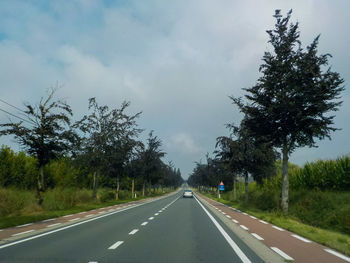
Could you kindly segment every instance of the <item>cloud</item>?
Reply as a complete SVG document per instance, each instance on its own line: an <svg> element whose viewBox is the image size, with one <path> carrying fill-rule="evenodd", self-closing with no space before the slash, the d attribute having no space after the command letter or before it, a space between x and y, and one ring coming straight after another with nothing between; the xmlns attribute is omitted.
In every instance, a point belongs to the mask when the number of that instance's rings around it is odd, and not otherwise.
<svg viewBox="0 0 350 263"><path fill-rule="evenodd" d="M178 133L171 136L170 140L167 144L167 146L170 150L174 150L179 153L189 156L194 155L201 153L202 150L200 146L198 146L194 140L190 135L183 132L179 133Z"/></svg>

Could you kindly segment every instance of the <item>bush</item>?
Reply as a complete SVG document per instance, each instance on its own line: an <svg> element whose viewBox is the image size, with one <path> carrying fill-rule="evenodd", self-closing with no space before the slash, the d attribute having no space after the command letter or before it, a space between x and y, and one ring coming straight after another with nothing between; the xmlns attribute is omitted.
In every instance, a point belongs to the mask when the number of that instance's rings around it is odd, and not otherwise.
<svg viewBox="0 0 350 263"><path fill-rule="evenodd" d="M110 189L103 188L105 189L100 189L98 194L98 198L100 202L105 202L110 201L115 199L115 192Z"/></svg>
<svg viewBox="0 0 350 263"><path fill-rule="evenodd" d="M45 192L43 198L44 199L43 204L43 208L46 210L56 210L67 209L72 207L76 205L77 201L75 194L76 193L76 189L72 188L54 188L56 189L51 189Z"/></svg>
<svg viewBox="0 0 350 263"><path fill-rule="evenodd" d="M34 192L30 191L21 190L13 189L6 189L0 188L0 216L14 215L18 215L21 214L22 210L27 207L29 206L36 207L36 201Z"/></svg>

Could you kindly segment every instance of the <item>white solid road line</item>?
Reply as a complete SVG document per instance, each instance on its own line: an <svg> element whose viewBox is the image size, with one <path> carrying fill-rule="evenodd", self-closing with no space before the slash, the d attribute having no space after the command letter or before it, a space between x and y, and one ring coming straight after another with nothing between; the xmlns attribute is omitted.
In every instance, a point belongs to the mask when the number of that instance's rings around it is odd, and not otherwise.
<svg viewBox="0 0 350 263"><path fill-rule="evenodd" d="M117 242L108 248L108 249L112 249L110 250L115 249L118 247L125 242L123 241L117 241Z"/></svg>
<svg viewBox="0 0 350 263"><path fill-rule="evenodd" d="M309 240L295 234L292 234L292 236L302 241L307 243L311 243L312 241Z"/></svg>
<svg viewBox="0 0 350 263"><path fill-rule="evenodd" d="M140 225L144 226L148 224L148 222L144 222Z"/></svg>
<svg viewBox="0 0 350 263"><path fill-rule="evenodd" d="M63 224L61 223L56 223L54 224L53 224L46 226L47 228L57 226Z"/></svg>
<svg viewBox="0 0 350 263"><path fill-rule="evenodd" d="M202 208L206 213L211 220L220 232L224 237L229 244L237 255L242 261L244 263L251 263L251 262L248 258L242 251L238 246L231 238L221 226L215 219L199 201L195 196L195 199Z"/></svg>
<svg viewBox="0 0 350 263"><path fill-rule="evenodd" d="M346 262L350 262L350 257L348 257L338 252L334 251L330 249L324 249L325 251L346 261Z"/></svg>
<svg viewBox="0 0 350 263"><path fill-rule="evenodd" d="M13 236L16 236L28 233L35 231L33 230L34 229L22 232L15 234L11 235Z"/></svg>
<svg viewBox="0 0 350 263"><path fill-rule="evenodd" d="M249 230L246 226L242 225L240 225L241 228L247 231Z"/></svg>
<svg viewBox="0 0 350 263"><path fill-rule="evenodd" d="M136 229L132 230L129 234L129 235L133 235L139 231L139 229Z"/></svg>
<svg viewBox="0 0 350 263"><path fill-rule="evenodd" d="M271 247L272 251L273 250L278 254L284 258L285 260L294 261L294 259L282 251L276 247Z"/></svg>
<svg viewBox="0 0 350 263"><path fill-rule="evenodd" d="M255 233L252 233L252 234L256 239L260 240L264 240L262 237Z"/></svg>
<svg viewBox="0 0 350 263"><path fill-rule="evenodd" d="M285 231L285 230L281 228L276 226L271 226L277 230L281 231Z"/></svg>

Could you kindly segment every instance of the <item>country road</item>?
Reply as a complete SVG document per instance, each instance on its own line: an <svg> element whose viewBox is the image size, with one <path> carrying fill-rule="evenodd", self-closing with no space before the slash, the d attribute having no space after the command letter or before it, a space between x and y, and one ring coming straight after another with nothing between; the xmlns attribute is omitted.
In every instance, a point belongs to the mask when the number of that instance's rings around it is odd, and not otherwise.
<svg viewBox="0 0 350 263"><path fill-rule="evenodd" d="M22 230L16 229L16 233L11 235L14 239L0 244L0 262L141 262L255 262L283 262L284 259L246 231L242 230L245 234L236 234L225 220L229 220L233 224L231 215L236 212L213 202L210 206L207 200L199 195L194 198L182 198L182 190L174 194L146 202L123 207L101 211L94 211L96 214L75 215L67 218L68 223L48 222L45 231L35 228L35 224L23 226ZM339 258L334 257L334 262L338 262ZM50 226L58 226L50 231ZM248 223L248 227L254 227Z"/></svg>

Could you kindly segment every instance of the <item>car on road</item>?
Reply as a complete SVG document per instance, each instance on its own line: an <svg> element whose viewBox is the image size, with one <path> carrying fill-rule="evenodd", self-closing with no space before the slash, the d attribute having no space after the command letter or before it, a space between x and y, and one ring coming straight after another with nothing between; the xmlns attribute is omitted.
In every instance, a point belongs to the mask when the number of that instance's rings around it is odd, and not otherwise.
<svg viewBox="0 0 350 263"><path fill-rule="evenodd" d="M185 198L190 197L188 198L193 198L193 194L192 190L184 190L183 197Z"/></svg>

